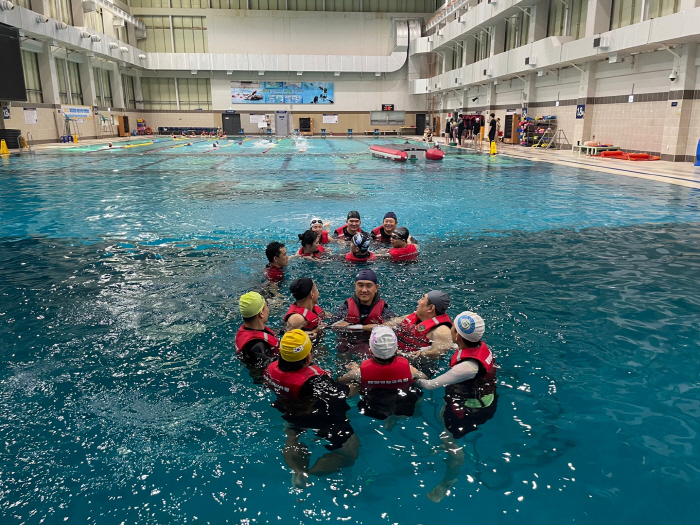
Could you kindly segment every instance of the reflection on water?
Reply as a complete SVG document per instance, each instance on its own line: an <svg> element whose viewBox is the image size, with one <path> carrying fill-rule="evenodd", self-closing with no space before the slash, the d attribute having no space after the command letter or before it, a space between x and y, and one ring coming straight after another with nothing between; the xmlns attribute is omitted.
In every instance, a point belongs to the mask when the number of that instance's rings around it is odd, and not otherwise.
<svg viewBox="0 0 700 525"><path fill-rule="evenodd" d="M468 513L505 523L604 522L625 508L625 522L665 522L671 505L676 523L692 522L688 502L700 488L696 441L700 411L696 363L700 306L695 290L700 261L700 227L690 190L649 186L646 204L637 199L637 182L599 180L585 173L552 176L527 171L528 181L494 165L467 175L449 161L430 176L412 167L399 178L400 167L359 158L357 165L374 165L373 180L350 179L298 167L293 156L283 175L241 177L255 167L228 158L221 173L187 174L187 165L155 168L152 176L135 176L122 164L120 174L93 176L70 155L51 159L76 168L60 178L29 171L23 178L11 170L0 187L0 295L0 486L2 523L51 523L93 520L98 523L267 522L435 523ZM441 413L444 391L426 392L412 416L391 426L360 414L353 398L348 416L361 445L354 466L320 479L304 491L293 489L281 452L285 443L284 420L270 404L274 397L255 383L234 355L237 297L260 286L264 247L271 239L292 240L315 214L341 225L348 208L361 209L364 226L374 226L389 207L421 240L422 256L416 265L377 263L381 294L394 312L409 313L425 291L437 287L451 294L453 315L466 308L479 312L488 324L485 339L497 354L499 402L495 417L461 440L464 461L452 490L439 504L425 497L445 476ZM315 264L294 260L286 280L312 274L318 285L322 307L332 311L351 294L354 268L337 261ZM344 373L334 333L327 333L317 355L319 365L335 374ZM329 451L310 432L303 437L313 461ZM279 328L286 301L271 306L271 326ZM265 191L275 180L296 187L288 192ZM534 177L542 184L541 194L523 189ZM233 202L225 194L255 190L266 199L244 193ZM306 201L316 190L340 196ZM281 170L284 156L268 161ZM347 203L347 192L364 196ZM656 498L639 499L653 489Z"/></svg>

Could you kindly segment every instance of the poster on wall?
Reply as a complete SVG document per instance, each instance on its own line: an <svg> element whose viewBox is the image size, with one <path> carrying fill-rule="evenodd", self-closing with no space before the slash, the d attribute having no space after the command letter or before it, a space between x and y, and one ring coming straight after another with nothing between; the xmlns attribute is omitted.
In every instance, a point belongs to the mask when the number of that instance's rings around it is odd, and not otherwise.
<svg viewBox="0 0 700 525"><path fill-rule="evenodd" d="M257 82L231 81L231 102L235 104L248 103L271 104L334 104L334 84L330 82L299 82L295 83L285 82Z"/></svg>
<svg viewBox="0 0 700 525"><path fill-rule="evenodd" d="M24 116L25 124L31 125L38 124L38 113L36 108L24 108Z"/></svg>
<svg viewBox="0 0 700 525"><path fill-rule="evenodd" d="M8 106L4 106L2 107L3 113L3 117L5 120L10 119L10 107Z"/></svg>
<svg viewBox="0 0 700 525"><path fill-rule="evenodd" d="M323 123L326 124L337 124L338 122L338 114L323 114Z"/></svg>
<svg viewBox="0 0 700 525"><path fill-rule="evenodd" d="M576 115L576 119L583 119L585 114L585 104L579 104L578 106L577 104Z"/></svg>
<svg viewBox="0 0 700 525"><path fill-rule="evenodd" d="M265 114L250 114L250 123L253 124L257 124L263 122L265 122Z"/></svg>
<svg viewBox="0 0 700 525"><path fill-rule="evenodd" d="M78 119L93 118L93 111L92 107L88 106L61 105L61 112L65 117L70 118Z"/></svg>

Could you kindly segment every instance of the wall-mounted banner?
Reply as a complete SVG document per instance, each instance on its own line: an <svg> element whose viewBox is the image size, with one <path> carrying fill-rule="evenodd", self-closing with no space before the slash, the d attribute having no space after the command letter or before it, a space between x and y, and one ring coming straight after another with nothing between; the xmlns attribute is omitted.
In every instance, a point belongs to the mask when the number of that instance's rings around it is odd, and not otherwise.
<svg viewBox="0 0 700 525"><path fill-rule="evenodd" d="M585 104L579 104L581 105L577 105L576 112L576 119L583 119L585 114Z"/></svg>
<svg viewBox="0 0 700 525"><path fill-rule="evenodd" d="M336 114L323 114L323 123L326 124L337 124L338 122L338 115Z"/></svg>
<svg viewBox="0 0 700 525"><path fill-rule="evenodd" d="M296 83L280 82L249 82L231 81L231 102L235 104L249 103L270 104L334 104L334 84L330 82L300 82Z"/></svg>
<svg viewBox="0 0 700 525"><path fill-rule="evenodd" d="M24 116L25 124L29 125L38 124L38 113L36 108L24 108Z"/></svg>
<svg viewBox="0 0 700 525"><path fill-rule="evenodd" d="M93 118L93 111L92 107L86 106L77 106L61 105L61 112L65 117L70 118L82 119L87 118Z"/></svg>

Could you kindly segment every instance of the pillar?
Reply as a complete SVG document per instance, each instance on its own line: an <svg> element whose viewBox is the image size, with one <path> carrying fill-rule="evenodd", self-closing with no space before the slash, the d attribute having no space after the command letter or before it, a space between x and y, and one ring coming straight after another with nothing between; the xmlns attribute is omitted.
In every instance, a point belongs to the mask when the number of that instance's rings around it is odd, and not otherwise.
<svg viewBox="0 0 700 525"><path fill-rule="evenodd" d="M490 27L491 37L490 56L492 57L496 55L504 52L505 48L505 40L506 26L507 22L505 20L501 20L494 25Z"/></svg>
<svg viewBox="0 0 700 525"><path fill-rule="evenodd" d="M73 20L73 25L76 27L85 28L86 25L83 8L82 1L71 1L71 8Z"/></svg>
<svg viewBox="0 0 700 525"><path fill-rule="evenodd" d="M588 0L587 9L585 37L590 37L609 31L611 21L613 0Z"/></svg>
<svg viewBox="0 0 700 525"><path fill-rule="evenodd" d="M695 63L697 48L697 43L689 43L676 48L676 52L680 51L681 59L674 58L674 67L678 78L673 82L669 81L671 85L667 104L668 108L664 125L661 154L662 160L677 161L684 161L685 159L693 102L693 96L697 71Z"/></svg>
<svg viewBox="0 0 700 525"><path fill-rule="evenodd" d="M135 101L136 101L135 105L136 109L143 110L144 108L143 92L142 87L141 78L138 74L133 77L134 91Z"/></svg>
<svg viewBox="0 0 700 525"><path fill-rule="evenodd" d="M114 107L124 109L126 105L124 101L124 93L120 70L117 63L109 63L109 73L111 78L113 102Z"/></svg>
<svg viewBox="0 0 700 525"><path fill-rule="evenodd" d="M583 67L584 71L581 74L580 86L577 100L577 104L586 104L584 119L575 119L575 127L572 140L572 144L583 143L584 141L591 140L591 132L593 117L593 102L596 90L596 62L588 62Z"/></svg>
<svg viewBox="0 0 700 525"><path fill-rule="evenodd" d="M531 102L534 102L536 87L536 80L537 76L535 71L524 76L525 82L523 87L522 106L523 107L527 108Z"/></svg>
<svg viewBox="0 0 700 525"><path fill-rule="evenodd" d="M529 34L529 43L535 42L546 38L549 13L549 2L546 0L539 0L541 1L531 7L531 12Z"/></svg>
<svg viewBox="0 0 700 525"><path fill-rule="evenodd" d="M41 84L44 103L61 105L58 88L56 65L51 52L51 47L49 43L44 42L42 52L38 54L38 61Z"/></svg>
<svg viewBox="0 0 700 525"><path fill-rule="evenodd" d="M31 10L37 13L45 15L50 16L49 0L31 0L30 6Z"/></svg>

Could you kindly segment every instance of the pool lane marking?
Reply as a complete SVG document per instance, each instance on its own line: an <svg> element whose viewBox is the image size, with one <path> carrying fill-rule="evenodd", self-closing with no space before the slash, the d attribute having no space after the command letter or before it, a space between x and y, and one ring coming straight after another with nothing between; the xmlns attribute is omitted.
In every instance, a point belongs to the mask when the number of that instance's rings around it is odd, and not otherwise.
<svg viewBox="0 0 700 525"><path fill-rule="evenodd" d="M168 146L147 151L146 154L150 154L156 152L183 147L188 145L186 144L181 144L173 146ZM198 144L196 143L206 142L206 140L198 140L200 141L195 141L191 142L191 145Z"/></svg>
<svg viewBox="0 0 700 525"><path fill-rule="evenodd" d="M650 180L656 180L653 178L678 180L691 183L700 188L700 180L696 180L679 177L625 169L623 168L596 166L573 160L553 160L509 153L502 153L502 155L526 160L541 162L547 162L566 166L571 164L579 166L585 169L602 173L617 174L613 172L620 172L636 174L642 176L637 178L644 178ZM662 179L657 182L664 182Z"/></svg>
<svg viewBox="0 0 700 525"><path fill-rule="evenodd" d="M278 139L276 143L274 143L271 147L261 153L263 154L267 153L269 151L277 145L282 139L281 137L280 139Z"/></svg>

